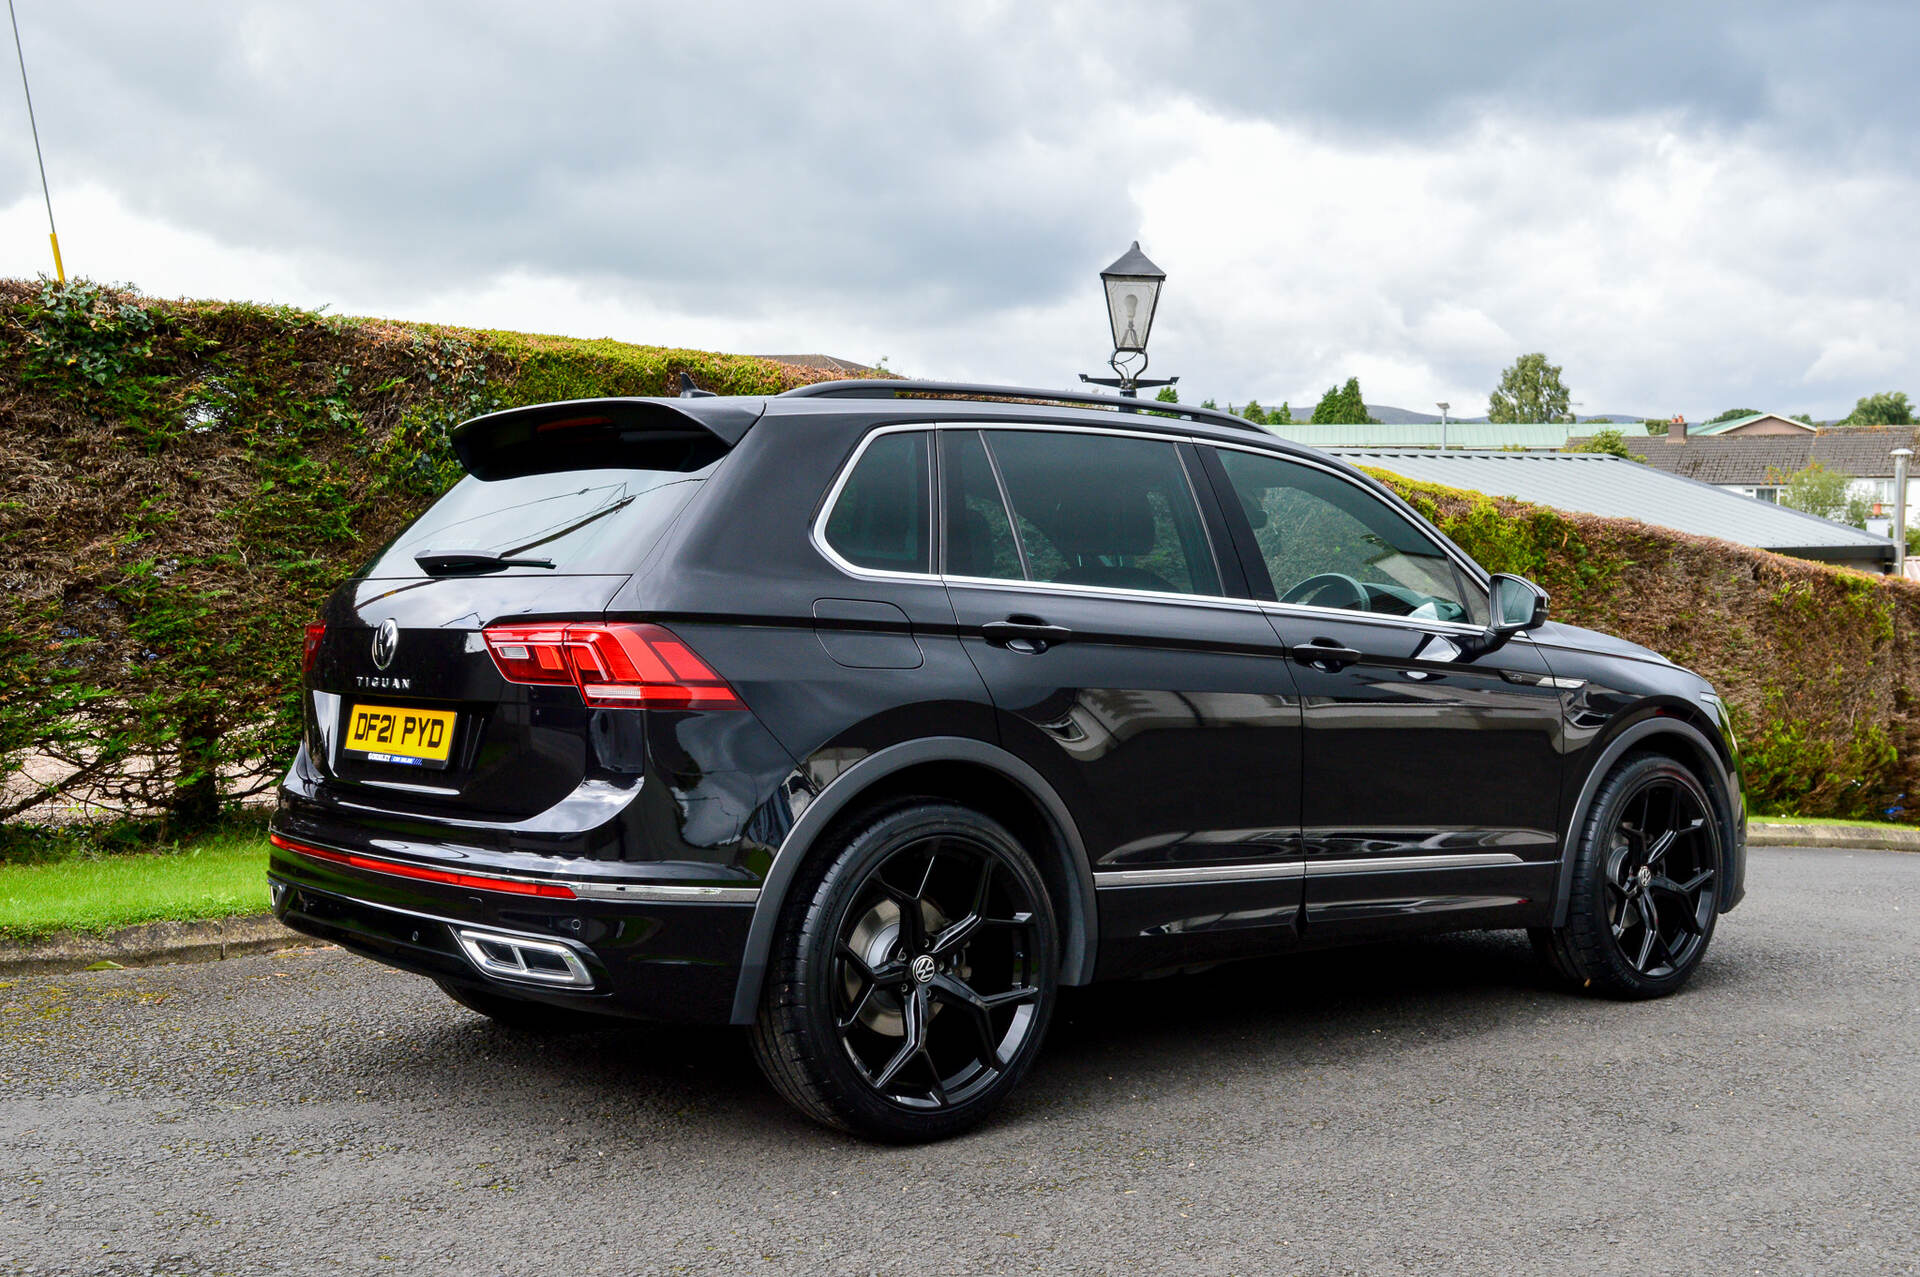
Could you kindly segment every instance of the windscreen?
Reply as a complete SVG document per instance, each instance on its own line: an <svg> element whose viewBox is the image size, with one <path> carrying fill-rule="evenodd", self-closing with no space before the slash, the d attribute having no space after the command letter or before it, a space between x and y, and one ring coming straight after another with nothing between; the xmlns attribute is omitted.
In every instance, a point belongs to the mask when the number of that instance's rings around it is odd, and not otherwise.
<svg viewBox="0 0 1920 1277"><path fill-rule="evenodd" d="M475 554L542 565L500 568L513 574L582 574L634 572L716 464L688 472L623 469L570 470L489 480L468 476L460 481L364 567L359 575L366 578L420 578L430 575L416 560L417 555Z"/></svg>

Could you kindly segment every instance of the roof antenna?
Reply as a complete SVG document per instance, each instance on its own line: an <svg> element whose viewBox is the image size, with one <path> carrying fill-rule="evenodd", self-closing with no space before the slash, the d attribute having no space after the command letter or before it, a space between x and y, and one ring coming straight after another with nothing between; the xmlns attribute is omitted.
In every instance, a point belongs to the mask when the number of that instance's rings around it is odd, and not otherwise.
<svg viewBox="0 0 1920 1277"><path fill-rule="evenodd" d="M716 393L698 388L687 371L681 370L678 374L679 398L686 399L705 397L717 397Z"/></svg>

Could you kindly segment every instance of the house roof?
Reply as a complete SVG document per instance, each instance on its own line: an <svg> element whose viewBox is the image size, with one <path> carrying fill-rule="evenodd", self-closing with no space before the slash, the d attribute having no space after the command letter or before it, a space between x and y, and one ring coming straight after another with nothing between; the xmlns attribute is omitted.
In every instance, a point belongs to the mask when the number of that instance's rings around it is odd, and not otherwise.
<svg viewBox="0 0 1920 1277"><path fill-rule="evenodd" d="M1892 450L1902 447L1914 448L1915 427L1887 427L1866 429L1830 430L1791 436L1689 436L1684 443L1671 443L1666 435L1624 437L1630 452L1663 471L1716 485L1763 486L1791 474L1816 461L1825 468L1859 478L1890 477L1893 473Z"/></svg>
<svg viewBox="0 0 1920 1277"><path fill-rule="evenodd" d="M1688 434L1696 436L1713 436L1732 432L1764 420L1777 421L1798 431L1813 432L1815 427L1775 413L1761 412L1688 427Z"/></svg>
<svg viewBox="0 0 1920 1277"><path fill-rule="evenodd" d="M1439 422L1419 423L1332 425L1295 422L1266 427L1283 438L1317 448L1326 449L1347 447L1440 448L1443 430ZM1449 421L1445 430L1446 446L1491 449L1507 447L1554 450L1562 448L1570 437L1591 431L1591 423L1498 423Z"/></svg>
<svg viewBox="0 0 1920 1277"><path fill-rule="evenodd" d="M1341 449L1336 454L1353 464L1379 468L1411 479L1523 500L1571 511L1626 518L1805 558L1858 563L1892 559L1892 542L1861 530L1738 494L1649 466L1603 454Z"/></svg>
<svg viewBox="0 0 1920 1277"><path fill-rule="evenodd" d="M757 357L780 363L799 367L824 369L849 374L867 374L875 371L872 367L826 354L770 354Z"/></svg>

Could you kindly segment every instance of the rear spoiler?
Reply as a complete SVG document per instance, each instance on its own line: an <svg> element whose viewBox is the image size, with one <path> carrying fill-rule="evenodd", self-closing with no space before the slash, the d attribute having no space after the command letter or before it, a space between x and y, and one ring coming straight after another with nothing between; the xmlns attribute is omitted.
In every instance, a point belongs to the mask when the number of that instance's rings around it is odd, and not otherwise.
<svg viewBox="0 0 1920 1277"><path fill-rule="evenodd" d="M701 468L728 452L766 410L764 400L756 397L714 397L663 399L634 397L571 400L510 409L471 419L452 428L449 438L456 456L467 473L484 480L579 469L638 468L686 471Z"/></svg>

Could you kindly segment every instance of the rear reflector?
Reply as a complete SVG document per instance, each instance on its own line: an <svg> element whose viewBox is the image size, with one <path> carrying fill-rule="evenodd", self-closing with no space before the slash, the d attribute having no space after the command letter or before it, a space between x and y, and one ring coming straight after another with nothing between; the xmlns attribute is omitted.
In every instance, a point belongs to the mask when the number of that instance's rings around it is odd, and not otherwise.
<svg viewBox="0 0 1920 1277"><path fill-rule="evenodd" d="M560 884L442 870L381 858L318 848L287 839L276 833L270 833L270 842L281 849L312 858L377 873L459 887L535 897L574 899L576 894L569 888Z"/></svg>
<svg viewBox="0 0 1920 1277"><path fill-rule="evenodd" d="M691 709L740 709L745 707L727 683L676 637L661 626L645 624L572 623L492 626L484 630L485 640L502 677L511 682L530 684L574 684L589 706Z"/></svg>
<svg viewBox="0 0 1920 1277"><path fill-rule="evenodd" d="M311 673L326 629L325 623L313 623L306 626L302 661L304 673Z"/></svg>

